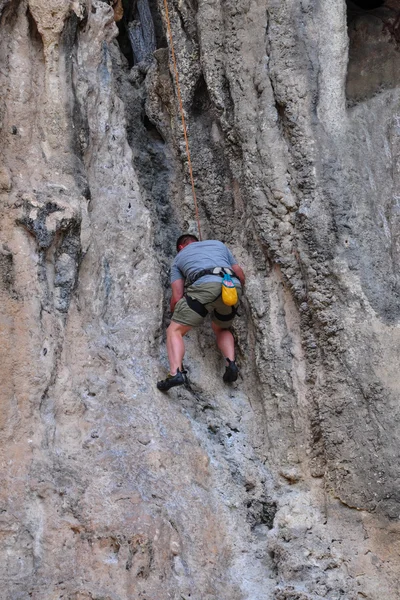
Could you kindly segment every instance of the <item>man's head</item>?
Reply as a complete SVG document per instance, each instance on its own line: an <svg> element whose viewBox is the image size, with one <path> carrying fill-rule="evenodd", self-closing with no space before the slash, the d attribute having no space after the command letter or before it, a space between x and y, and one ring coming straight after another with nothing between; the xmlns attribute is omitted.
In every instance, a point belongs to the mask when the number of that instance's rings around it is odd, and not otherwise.
<svg viewBox="0 0 400 600"><path fill-rule="evenodd" d="M182 234L178 239L176 244L177 250L177 252L179 252L185 247L191 243L199 241L197 237L195 235L189 234Z"/></svg>

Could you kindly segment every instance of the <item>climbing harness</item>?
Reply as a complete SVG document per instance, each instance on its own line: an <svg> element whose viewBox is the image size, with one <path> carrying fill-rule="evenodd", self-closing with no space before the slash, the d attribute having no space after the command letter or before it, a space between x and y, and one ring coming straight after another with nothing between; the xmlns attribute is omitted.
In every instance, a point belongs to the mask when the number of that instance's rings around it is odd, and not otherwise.
<svg viewBox="0 0 400 600"><path fill-rule="evenodd" d="M178 70L177 65L173 41L172 32L167 0L164 0L165 11L168 33L170 41L172 59L173 63L176 83L176 88L180 111L187 156L190 177L196 217L198 229L199 238L200 242L202 240L200 223L198 207L196 194L193 173L188 138L186 123L180 89Z"/></svg>
<svg viewBox="0 0 400 600"><path fill-rule="evenodd" d="M194 298L186 294L184 296L187 302L188 306L198 314L203 317L207 316L208 312L204 304L201 303L201 302Z"/></svg>
<svg viewBox="0 0 400 600"><path fill-rule="evenodd" d="M184 296L186 300L189 307L203 318L207 316L208 312L206 306L196 299L186 294ZM223 321L230 321L236 316L237 312L237 308L233 306L231 308L231 312L227 314L222 314L218 312L218 311L214 309L214 315L218 320ZM214 301L220 296L218 295Z"/></svg>
<svg viewBox="0 0 400 600"><path fill-rule="evenodd" d="M186 280L186 286L189 287L197 280L206 275L217 275L223 278L221 292L213 301L217 300L221 296L224 303L225 304L232 307L231 313L225 314L218 313L214 308L214 314L217 319L221 321L230 321L237 315L237 309L234 305L238 303L239 300L236 288L232 279L234 274L232 270L226 267L215 267L201 270ZM194 298L193 298L186 293L185 298L189 307L203 317L207 316L208 311L204 304ZM224 282L228 282L229 281L233 287L230 285L225 288ZM226 289L228 298L224 298L225 289Z"/></svg>
<svg viewBox="0 0 400 600"><path fill-rule="evenodd" d="M214 315L218 320L223 321L229 321L233 319L238 313L237 308L233 307L232 305L231 313L226 314L222 314L214 310Z"/></svg>
<svg viewBox="0 0 400 600"><path fill-rule="evenodd" d="M235 275L232 270L226 267L215 267L213 268L203 269L199 271L190 277L186 278L186 287L191 286L195 282L202 277L206 275L217 275L223 278L226 273L231 276Z"/></svg>

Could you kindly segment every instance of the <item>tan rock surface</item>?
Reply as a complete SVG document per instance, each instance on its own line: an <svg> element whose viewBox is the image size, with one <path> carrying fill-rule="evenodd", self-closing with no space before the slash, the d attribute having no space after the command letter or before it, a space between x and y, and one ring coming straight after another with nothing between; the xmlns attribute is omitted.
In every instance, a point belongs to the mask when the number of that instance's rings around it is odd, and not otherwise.
<svg viewBox="0 0 400 600"><path fill-rule="evenodd" d="M246 297L235 330L242 377L229 389L221 380L223 368L210 329L190 333L186 345L190 386L162 395L154 384L167 368L164 339L168 299L168 270L178 233L195 225L186 157L168 58L163 2L0 0L0 465L0 544L1 600L360 600L393 600L399 596L398 390L399 320L399 86L394 75L396 20L394 2L368 12L350 2L231 0L221 2L168 0L204 235L221 239L230 246L247 273ZM134 27L146 58L138 64L128 33ZM157 51L147 56L155 35Z"/></svg>

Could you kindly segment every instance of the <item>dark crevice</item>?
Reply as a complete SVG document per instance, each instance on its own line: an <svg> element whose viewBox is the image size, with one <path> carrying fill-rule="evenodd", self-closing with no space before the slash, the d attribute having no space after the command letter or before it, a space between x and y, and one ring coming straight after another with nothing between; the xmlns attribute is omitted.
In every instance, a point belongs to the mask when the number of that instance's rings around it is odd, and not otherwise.
<svg viewBox="0 0 400 600"><path fill-rule="evenodd" d="M277 509L277 503L270 499L254 499L248 500L246 504L247 512L247 521L249 522L252 529L259 525L266 525L268 529L272 529Z"/></svg>
<svg viewBox="0 0 400 600"><path fill-rule="evenodd" d="M148 133L149 138L150 138L154 141L158 141L164 143L165 143L165 141L162 135L157 128L150 120L146 114L142 114L142 121L145 128Z"/></svg>
<svg viewBox="0 0 400 600"><path fill-rule="evenodd" d="M224 118L230 128L233 124L234 116L234 103L231 92L229 80L225 73L222 76L222 82L221 89L223 93L224 99Z"/></svg>
<svg viewBox="0 0 400 600"><path fill-rule="evenodd" d="M180 232L177 223L177 219L171 204L171 185L174 175L174 168L170 145L157 121L159 115L161 126L164 118L161 110L160 115L152 114L152 108L147 108L148 92L146 82L147 75L136 66L127 77L125 70L119 70L118 79L118 93L124 102L126 119L127 140L132 150L132 156L134 167L137 173L142 196L146 206L149 210L155 223L162 225L155 228L154 244L162 260L165 260L165 269L162 269L162 280L166 285L168 274L166 265L170 263L171 251ZM166 59L165 66L159 63L159 69L168 69L168 63ZM115 66L117 72L119 67Z"/></svg>
<svg viewBox="0 0 400 600"><path fill-rule="evenodd" d="M0 248L0 290L3 289L11 292L14 281L15 276L14 271L14 264L13 257L11 253L5 249Z"/></svg>
<svg viewBox="0 0 400 600"><path fill-rule="evenodd" d="M29 28L29 31L30 39L32 43L35 47L41 51L43 51L42 38L38 30L37 25L29 9L27 9L27 16Z"/></svg>
<svg viewBox="0 0 400 600"><path fill-rule="evenodd" d="M12 19L17 17L17 14L18 8L21 2L21 0L15 0L14 2L11 0L0 0L0 17L1 19L4 13L6 20L9 16L9 18Z"/></svg>
<svg viewBox="0 0 400 600"><path fill-rule="evenodd" d="M125 18L118 23L117 23L119 34L117 38L121 53L124 55L128 63L130 69L134 64L134 60L133 53L128 33L127 26Z"/></svg>
<svg viewBox="0 0 400 600"><path fill-rule="evenodd" d="M384 30L385 30L389 33L399 49L400 45L400 8L399 11L395 19L393 20L389 20L384 23Z"/></svg>
<svg viewBox="0 0 400 600"><path fill-rule="evenodd" d="M203 115L208 112L212 107L211 101L203 74L202 73L196 85L196 87L193 96L193 100L191 110L193 117L199 117Z"/></svg>
<svg viewBox="0 0 400 600"><path fill-rule="evenodd" d="M398 74L400 67L400 0L347 0L347 19L349 42L349 55L346 88L346 94L349 106L368 99L388 89L392 89L399 86Z"/></svg>
<svg viewBox="0 0 400 600"><path fill-rule="evenodd" d="M162 19L160 13L158 9L157 0L149 0L149 5L153 20L155 32L156 40L156 45L157 49L160 48L165 48L168 46L166 37L164 32Z"/></svg>
<svg viewBox="0 0 400 600"><path fill-rule="evenodd" d="M275 107L278 114L278 116L281 122L285 120L286 120L285 109L285 108L281 103L276 100L275 103Z"/></svg>
<svg viewBox="0 0 400 600"><path fill-rule="evenodd" d="M227 155L228 143L231 156L235 155L238 151L239 145L234 143L234 137L230 119L231 107L231 99L228 80L224 79L220 88L223 101L216 107L210 94L203 73L197 78L189 113L189 124L191 136L191 145L192 159L198 197L202 203L202 211L208 223L212 223L213 235L230 243L232 230L225 217L225 209L228 205L233 213L235 209L235 179L232 173ZM209 202L208 194L204 192L212 185L214 197L221 198L216 206ZM226 140L229 134L229 142Z"/></svg>
<svg viewBox="0 0 400 600"><path fill-rule="evenodd" d="M23 227L35 240L38 259L38 279L42 286L42 309L51 313L54 307L61 313L67 314L69 309L72 296L76 286L81 257L80 232L80 220L76 217L63 215L65 209L55 201L50 200L46 201L42 196L38 195L37 200L41 201L40 209L26 201L24 207L24 214L15 222ZM59 213L58 227L55 232L47 227L48 217L54 213ZM53 287L49 276L49 265L53 271L54 283Z"/></svg>
<svg viewBox="0 0 400 600"><path fill-rule="evenodd" d="M134 18L135 11L136 7L136 0L122 0L123 12L123 17L126 22L131 22Z"/></svg>
<svg viewBox="0 0 400 600"><path fill-rule="evenodd" d="M373 10L382 6L385 4L385 0L349 0L348 4L354 4L360 8L367 11L372 10Z"/></svg>
<svg viewBox="0 0 400 600"><path fill-rule="evenodd" d="M75 87L76 78L73 75L74 66L76 65L76 52L78 28L80 23L76 15L73 12L65 25L60 42L61 51L63 57L69 57L64 63L66 80L73 93L69 100L69 104L67 109L74 126L71 128L70 133L71 148L73 153L73 175L80 192L85 198L89 200L91 196L89 185L83 161L84 156L89 143L89 126L86 115L77 99L77 95Z"/></svg>
<svg viewBox="0 0 400 600"><path fill-rule="evenodd" d="M166 47L167 43L163 29L163 25L157 4L157 0L123 0L123 17L117 24L119 31L117 39L121 51L127 60L130 68L151 56L156 49Z"/></svg>
<svg viewBox="0 0 400 600"><path fill-rule="evenodd" d="M288 117L287 110L287 106L282 103L275 97L275 107L277 112L278 118L278 126L281 132L282 136L288 144L288 148L291 148L291 144L290 133L293 128L293 124Z"/></svg>

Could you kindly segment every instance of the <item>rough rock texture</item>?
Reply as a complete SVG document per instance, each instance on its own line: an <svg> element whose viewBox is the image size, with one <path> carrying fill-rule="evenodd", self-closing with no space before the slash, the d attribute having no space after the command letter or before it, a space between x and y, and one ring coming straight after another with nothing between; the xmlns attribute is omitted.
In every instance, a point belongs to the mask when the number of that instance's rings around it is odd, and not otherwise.
<svg viewBox="0 0 400 600"><path fill-rule="evenodd" d="M169 57L163 0L0 0L0 372L1 412L0 567L2 600L360 600L393 600L400 597L399 387L400 315L399 276L400 240L400 2L393 0L366 12L367 2L305 0L168 0L204 236L226 241L247 273L246 297L235 328L242 378L229 389L221 381L223 366L209 328L188 334L186 363L191 385L162 396L154 384L167 368L164 333L167 322L168 273L177 234L196 227L188 168Z"/></svg>

